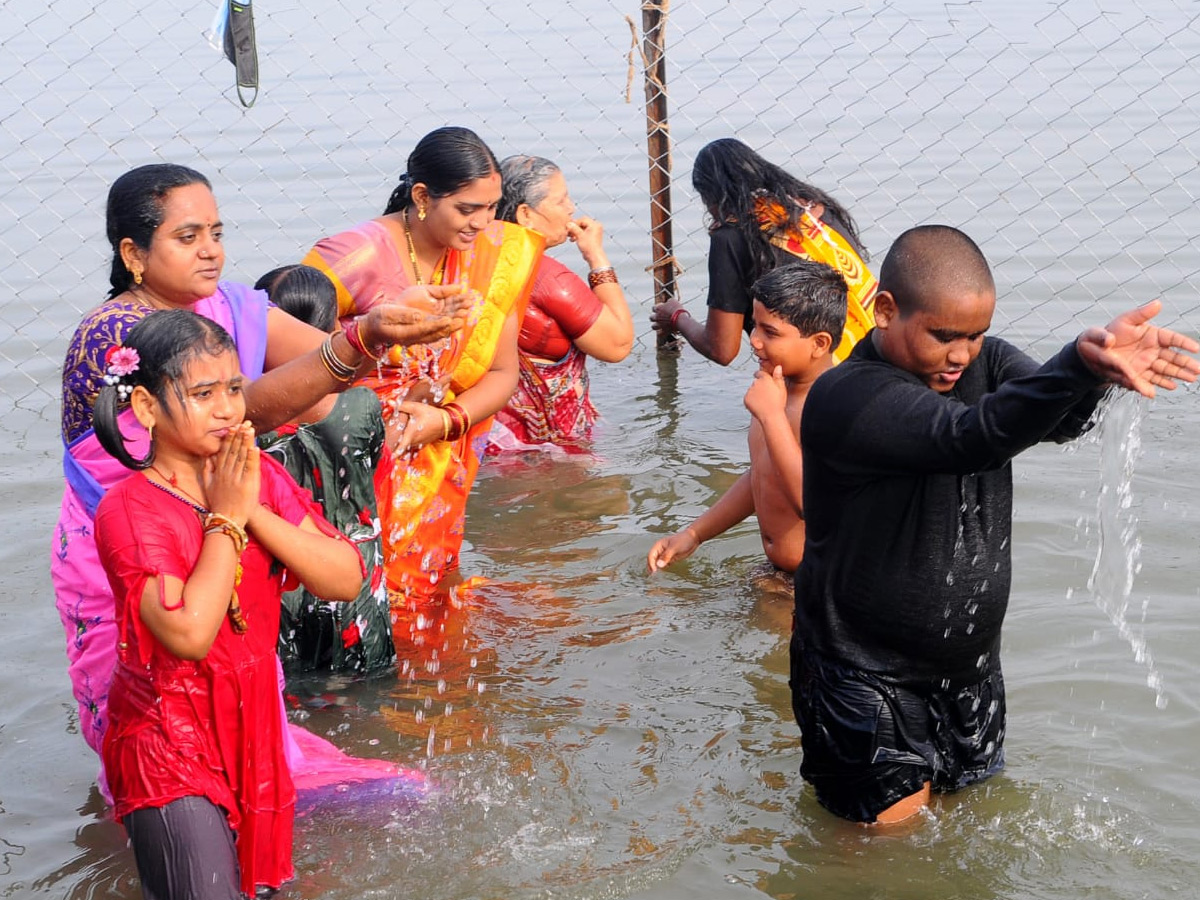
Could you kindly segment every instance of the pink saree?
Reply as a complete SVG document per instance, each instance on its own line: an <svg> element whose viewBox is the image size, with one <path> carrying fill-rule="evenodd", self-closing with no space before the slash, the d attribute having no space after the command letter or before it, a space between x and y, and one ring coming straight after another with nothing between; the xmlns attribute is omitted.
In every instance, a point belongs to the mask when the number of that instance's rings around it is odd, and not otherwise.
<svg viewBox="0 0 1200 900"><path fill-rule="evenodd" d="M96 507L106 491L132 473L103 450L91 427L91 411L104 377L104 356L109 348L122 342L134 325L154 310L126 300L111 300L103 304L83 319L70 343L63 370L64 497L53 540L51 575L67 645L68 672L79 709L79 728L89 746L99 754L107 724L108 691L116 661L118 631L114 619L115 601L95 545L93 522ZM321 738L305 734L296 738L294 725L288 729L287 753L297 790L312 789L334 783L388 777L422 784L425 776L376 760L351 758ZM237 284L222 282L216 294L197 303L192 310L221 324L234 339L243 373L251 380L262 375L265 358L268 308L265 294ZM148 449L146 433L127 409L118 420L133 457L141 457ZM111 800L102 768L97 782L106 800ZM279 711L286 721L281 694Z"/></svg>
<svg viewBox="0 0 1200 900"><path fill-rule="evenodd" d="M469 389L490 369L508 315L523 315L545 240L538 233L507 222L493 221L476 239L470 250L448 252L443 281L462 284L478 293L462 332L435 344L391 348L376 373L359 381L378 393L386 413L423 382L447 401ZM382 520L385 569L389 589L413 608L432 600L446 576L457 568L463 537L466 506L492 419L488 417L455 441L435 441L395 461L390 484L379 491L379 513ZM373 220L318 242L303 261L326 273L336 286L341 317L362 314L385 298L394 297L409 286L401 261L397 235L386 220Z"/></svg>

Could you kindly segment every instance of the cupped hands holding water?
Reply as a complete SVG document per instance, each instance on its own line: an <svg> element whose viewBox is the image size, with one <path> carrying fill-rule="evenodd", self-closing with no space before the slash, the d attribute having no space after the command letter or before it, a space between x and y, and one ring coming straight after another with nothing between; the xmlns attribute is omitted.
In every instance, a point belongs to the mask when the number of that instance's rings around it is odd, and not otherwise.
<svg viewBox="0 0 1200 900"><path fill-rule="evenodd" d="M1093 373L1109 382L1149 397L1155 397L1156 388L1173 390L1179 382L1195 382L1200 374L1200 362L1188 355L1200 352L1200 343L1178 332L1152 325L1151 321L1162 309L1161 301L1155 300L1119 316L1106 327L1091 327L1077 338L1076 345L1083 361Z"/></svg>
<svg viewBox="0 0 1200 900"><path fill-rule="evenodd" d="M433 342L448 337L464 327L473 297L458 284L418 285L407 288L393 300L373 306L360 319L364 342L369 346L401 345L406 346Z"/></svg>
<svg viewBox="0 0 1200 900"><path fill-rule="evenodd" d="M414 451L425 445L444 438L446 431L446 424L445 414L440 407L424 401L406 399L397 405L396 412L403 415L393 451L399 453Z"/></svg>

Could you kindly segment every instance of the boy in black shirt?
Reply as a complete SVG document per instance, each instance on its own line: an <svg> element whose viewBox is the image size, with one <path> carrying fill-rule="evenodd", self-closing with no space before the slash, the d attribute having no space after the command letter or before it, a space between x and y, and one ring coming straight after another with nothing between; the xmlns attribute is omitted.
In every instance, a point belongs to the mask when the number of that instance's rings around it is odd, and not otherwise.
<svg viewBox="0 0 1200 900"><path fill-rule="evenodd" d="M1196 379L1200 364L1176 348L1196 353L1200 344L1177 333L1151 325L1158 301L1117 317L1107 328L1089 328L1041 368L1005 341L987 336L995 304L995 287L987 263L970 237L947 226L922 226L901 234L883 262L875 307L876 327L843 364L820 377L811 389L802 417L806 547L796 578L796 619L791 648L793 707L805 741L801 773L826 809L854 821L888 823L910 816L928 803L930 790L953 791L1002 768L1005 706L998 650L1011 579L1011 458L1041 440L1068 440L1082 432L1108 383L1153 396L1155 388Z"/></svg>

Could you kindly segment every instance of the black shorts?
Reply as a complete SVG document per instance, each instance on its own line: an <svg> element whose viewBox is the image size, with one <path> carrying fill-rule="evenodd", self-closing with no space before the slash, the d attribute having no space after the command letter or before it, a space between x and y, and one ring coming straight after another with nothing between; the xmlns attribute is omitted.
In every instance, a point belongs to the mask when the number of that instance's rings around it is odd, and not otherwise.
<svg viewBox="0 0 1200 900"><path fill-rule="evenodd" d="M803 753L800 775L814 787L818 801L832 813L852 821L873 822L879 813L931 782L934 791L950 792L992 775L1004 766L1003 742L1006 716L1003 680L998 661L982 672L980 681L955 685L899 686L873 674L822 658L807 649L794 633L791 644L791 681L793 710L801 730Z"/></svg>

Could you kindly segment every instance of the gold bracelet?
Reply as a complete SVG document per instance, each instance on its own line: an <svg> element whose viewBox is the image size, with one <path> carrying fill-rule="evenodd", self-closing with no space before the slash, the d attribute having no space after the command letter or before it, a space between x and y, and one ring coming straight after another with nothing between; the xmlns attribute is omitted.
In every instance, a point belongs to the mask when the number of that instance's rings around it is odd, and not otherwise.
<svg viewBox="0 0 1200 900"><path fill-rule="evenodd" d="M599 285L607 283L618 284L618 280L614 267L609 266L593 269L588 274L588 284L590 288L594 289Z"/></svg>
<svg viewBox="0 0 1200 900"><path fill-rule="evenodd" d="M233 542L239 558L248 543L248 536L244 528L230 518L220 513L211 512L206 515L203 523L204 535L217 533L226 534Z"/></svg>
<svg viewBox="0 0 1200 900"><path fill-rule="evenodd" d="M335 381L342 383L348 383L353 380L357 370L337 357L332 348L333 335L329 335L321 345L319 353L322 362L327 371Z"/></svg>
<svg viewBox="0 0 1200 900"><path fill-rule="evenodd" d="M210 512L205 516L203 524L204 535L217 534L227 535L233 542L238 559L234 575L234 584L227 611L232 630L240 635L247 631L248 625L240 605L237 589L242 579L243 569L240 558L248 542L248 536L244 528L229 517L217 512Z"/></svg>
<svg viewBox="0 0 1200 900"><path fill-rule="evenodd" d="M343 333L350 347L357 353L374 361L378 361L386 350L385 346L376 347L376 353L372 353L370 348L365 344L361 329L362 315L351 320L349 326L343 329Z"/></svg>

